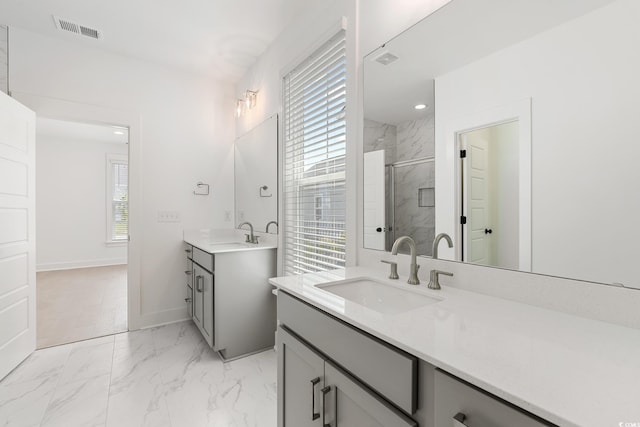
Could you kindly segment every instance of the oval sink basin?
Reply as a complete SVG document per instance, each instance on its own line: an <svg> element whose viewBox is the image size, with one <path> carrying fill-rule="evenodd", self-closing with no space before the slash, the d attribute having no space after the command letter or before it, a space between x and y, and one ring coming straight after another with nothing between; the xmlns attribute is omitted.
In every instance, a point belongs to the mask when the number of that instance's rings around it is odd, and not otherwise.
<svg viewBox="0 0 640 427"><path fill-rule="evenodd" d="M413 291L398 288L377 280L368 278L355 278L326 284L317 286L319 288L338 296L381 313L388 314L396 314L408 311L424 306L440 302L440 299L432 298Z"/></svg>

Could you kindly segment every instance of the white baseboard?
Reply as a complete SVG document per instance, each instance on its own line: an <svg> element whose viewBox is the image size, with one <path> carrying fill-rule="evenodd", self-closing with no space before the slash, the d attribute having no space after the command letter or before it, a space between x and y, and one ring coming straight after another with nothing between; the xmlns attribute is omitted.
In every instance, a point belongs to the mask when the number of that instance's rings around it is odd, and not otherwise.
<svg viewBox="0 0 640 427"><path fill-rule="evenodd" d="M36 271L39 272L59 270L64 270L82 268L97 267L117 265L127 264L127 258L116 258L114 259L103 259L56 263L45 263L36 265Z"/></svg>

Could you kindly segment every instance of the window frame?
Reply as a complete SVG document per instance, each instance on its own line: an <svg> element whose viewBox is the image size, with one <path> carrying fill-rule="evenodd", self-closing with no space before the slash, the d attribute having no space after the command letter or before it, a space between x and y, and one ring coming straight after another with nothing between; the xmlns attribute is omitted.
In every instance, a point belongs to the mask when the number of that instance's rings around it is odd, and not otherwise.
<svg viewBox="0 0 640 427"><path fill-rule="evenodd" d="M347 57L346 32L341 29L331 35L304 60L282 77L282 88L283 104L282 108L283 124L282 148L283 192L283 239L282 273L288 275L306 272L303 260L309 260L301 249L293 249L294 241L300 242L307 239L303 231L293 231L304 223L304 214L301 205L303 201L302 193L310 186L327 184L336 188L342 185L344 194L343 206L340 210L328 209L331 214L337 213L344 219L332 221L331 227L326 227L327 232L338 230L333 226L342 224L342 236L336 235L330 237L343 242L337 243L340 260L333 261L326 254L320 255L311 271L325 271L346 266L347 250L346 226L347 222L347 188L346 175L347 153L347 130L346 107L348 95L347 80ZM325 118L323 147L327 150L325 159L313 162L312 165L322 165L323 173L305 177L303 169L298 163L305 161L305 149L318 143L314 135L308 140L287 135L289 125L296 134L304 133L304 119L297 118L291 124L289 116L295 109L305 105L304 95L297 94L298 98L292 101L288 98L290 87L290 80L298 70L306 68L327 67L326 83L331 85L322 103L330 113ZM341 84L336 86L336 76L332 74L330 63L316 61L331 51L336 43L340 43L342 68L340 75ZM312 106L312 120L311 133L317 131L318 92L315 87L313 97L310 101ZM318 217L317 197L323 197L322 211L326 197L319 188L317 193L312 195L313 205L306 213ZM336 149L335 137L342 138L344 147L337 149L343 153L331 158L331 151ZM315 250L332 252L336 249L323 247L318 237L315 242ZM304 82L294 80L294 85L299 93ZM341 112L336 112L333 107L337 102L344 105ZM336 87L340 87L339 94L335 96ZM302 257L302 262L297 259Z"/></svg>

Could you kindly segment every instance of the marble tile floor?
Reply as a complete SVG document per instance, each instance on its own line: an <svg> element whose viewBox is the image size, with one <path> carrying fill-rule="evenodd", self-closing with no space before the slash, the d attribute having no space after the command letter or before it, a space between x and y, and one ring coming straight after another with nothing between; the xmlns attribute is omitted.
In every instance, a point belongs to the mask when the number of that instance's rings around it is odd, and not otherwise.
<svg viewBox="0 0 640 427"><path fill-rule="evenodd" d="M37 348L43 348L127 331L127 265L112 266L38 272L36 282L37 290L36 300L37 306Z"/></svg>
<svg viewBox="0 0 640 427"><path fill-rule="evenodd" d="M0 382L0 427L50 427L54 426L75 427L109 426L126 427L160 426L175 427L276 427L276 354L272 350L226 363L209 347L191 320L155 328L130 332L38 350Z"/></svg>

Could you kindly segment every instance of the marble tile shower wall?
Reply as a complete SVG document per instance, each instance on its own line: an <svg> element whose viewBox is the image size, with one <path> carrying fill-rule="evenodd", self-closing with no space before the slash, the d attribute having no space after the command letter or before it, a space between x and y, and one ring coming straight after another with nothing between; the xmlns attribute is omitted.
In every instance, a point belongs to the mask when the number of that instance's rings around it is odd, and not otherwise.
<svg viewBox="0 0 640 427"><path fill-rule="evenodd" d="M397 134L396 126L365 119L364 124L363 140L364 152L376 151L381 149L385 149L385 164L391 164L396 162L397 141L396 132Z"/></svg>
<svg viewBox="0 0 640 427"><path fill-rule="evenodd" d="M413 237L417 244L419 254L431 255L431 245L435 232L435 207L421 207L418 203L418 192L420 188L435 187L434 162L407 166L396 167L394 177L395 201L388 200L387 209L387 218L395 217L394 232L387 235L387 249L389 251L394 238L405 234ZM401 123L397 126L364 119L364 151L367 152L385 149L385 164L390 165L398 162L434 156L435 150L434 114L424 118ZM388 175L385 182L389 183Z"/></svg>
<svg viewBox="0 0 640 427"><path fill-rule="evenodd" d="M418 192L420 188L434 187L435 183L435 162L427 162L395 168L395 236L410 235L415 241L419 255L431 255L435 229L435 207L424 207L418 205Z"/></svg>
<svg viewBox="0 0 640 427"><path fill-rule="evenodd" d="M400 123L397 127L397 156L396 161L402 161L431 156L435 156L435 118L433 114L421 119Z"/></svg>
<svg viewBox="0 0 640 427"><path fill-rule="evenodd" d="M6 26L0 25L0 91L8 94L8 30Z"/></svg>

